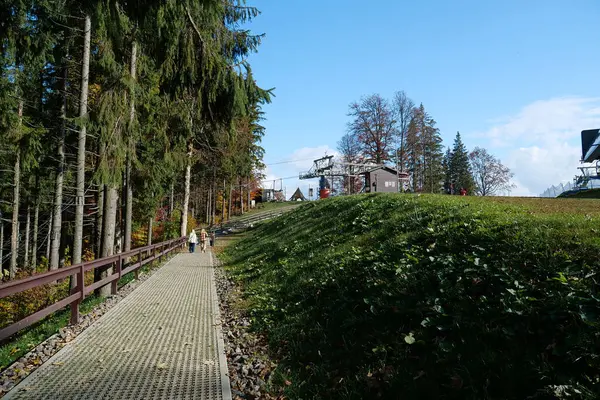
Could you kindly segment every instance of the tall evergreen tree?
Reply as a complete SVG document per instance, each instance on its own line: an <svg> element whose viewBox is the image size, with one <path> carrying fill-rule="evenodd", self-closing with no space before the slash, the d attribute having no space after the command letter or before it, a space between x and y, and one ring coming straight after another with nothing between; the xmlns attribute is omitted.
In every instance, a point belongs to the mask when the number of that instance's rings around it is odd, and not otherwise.
<svg viewBox="0 0 600 400"><path fill-rule="evenodd" d="M417 123L417 110L415 109L408 126L405 145L407 170L410 175L410 179L409 186L413 192L417 192L421 191L423 183L422 167L423 156L422 158L423 151L421 139L421 132L419 131L419 127Z"/></svg>
<svg viewBox="0 0 600 400"><path fill-rule="evenodd" d="M258 10L241 0L191 0L160 2L153 0L118 2L114 0L57 1L45 0L18 1L0 0L0 203L4 216L12 214L10 235L11 253L0 251L0 258L10 259L11 274L15 276L20 262L37 261L37 230L52 227L47 250L51 268L58 268L61 260L68 260L66 249L73 249L72 262L80 262L94 246L98 257L114 252L117 230L125 231L124 247L129 249L131 232L142 223L151 225L161 203L170 191L181 210L181 232L186 233L188 208L199 210L200 194L190 189L201 184L212 216L222 199L213 189L225 178L229 188L253 177L262 164L263 150L259 144L265 130L260 124L262 103L270 101L271 92L257 87L246 56L257 50L261 37L242 28L243 24L258 15ZM40 157L41 143L47 143L44 149L47 157ZM33 241L21 240L30 236L33 218ZM7 250L7 243L0 243L0 249Z"/></svg>
<svg viewBox="0 0 600 400"><path fill-rule="evenodd" d="M447 149L443 159L444 179L444 193L449 194L454 194L454 188L452 176L452 171L450 166L450 162L452 157L452 153L449 147Z"/></svg>
<svg viewBox="0 0 600 400"><path fill-rule="evenodd" d="M439 193L442 189L444 176L444 172L442 164L443 160L443 149L441 137L435 121L426 111L422 103L415 111L415 127L418 131L421 152L420 156L421 160L418 166L420 170L419 175L421 179L419 186L420 190L431 193Z"/></svg>
<svg viewBox="0 0 600 400"><path fill-rule="evenodd" d="M469 159L469 154L462 140L459 132L457 132L454 142L449 163L450 181L454 184L455 194L459 193L460 189L465 189L469 195L474 193L475 187Z"/></svg>

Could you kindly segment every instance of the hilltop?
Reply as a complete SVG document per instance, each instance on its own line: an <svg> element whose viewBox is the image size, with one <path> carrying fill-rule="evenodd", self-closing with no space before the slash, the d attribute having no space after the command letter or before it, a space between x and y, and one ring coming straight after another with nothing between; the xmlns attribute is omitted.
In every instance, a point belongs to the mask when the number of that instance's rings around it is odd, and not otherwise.
<svg viewBox="0 0 600 400"><path fill-rule="evenodd" d="M284 386L289 398L356 398L545 399L566 397L592 399L600 389L600 304L596 274L600 265L599 203L591 200L485 198L380 194L343 197L309 203L275 220L263 224L223 254L229 272L243 287L254 329L265 334L280 362L271 384Z"/></svg>

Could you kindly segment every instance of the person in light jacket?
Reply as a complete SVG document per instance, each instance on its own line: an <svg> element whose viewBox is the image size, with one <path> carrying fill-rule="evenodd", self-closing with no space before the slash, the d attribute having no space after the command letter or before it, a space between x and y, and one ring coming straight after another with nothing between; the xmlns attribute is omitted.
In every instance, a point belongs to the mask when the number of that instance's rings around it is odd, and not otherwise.
<svg viewBox="0 0 600 400"><path fill-rule="evenodd" d="M189 236L188 243L189 241L189 251L190 253L194 253L195 251L195 247L198 242L198 239L195 230L192 230Z"/></svg>
<svg viewBox="0 0 600 400"><path fill-rule="evenodd" d="M202 229L200 235L201 250L204 254L206 251L206 245L207 237L207 233L205 229Z"/></svg>

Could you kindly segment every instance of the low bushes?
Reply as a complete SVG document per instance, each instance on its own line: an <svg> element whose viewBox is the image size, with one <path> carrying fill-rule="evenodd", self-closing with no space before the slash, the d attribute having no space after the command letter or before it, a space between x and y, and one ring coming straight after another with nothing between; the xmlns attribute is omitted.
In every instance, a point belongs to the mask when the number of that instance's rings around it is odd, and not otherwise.
<svg viewBox="0 0 600 400"><path fill-rule="evenodd" d="M281 383L291 398L389 398L508 399L595 398L600 391L600 296L598 282L600 240L597 214L571 212L542 214L512 201L508 204L490 199L438 196L382 195L353 196L306 204L294 212L260 226L249 237L224 252L230 273L245 285L254 328L266 332L273 348L282 358L274 384Z"/></svg>

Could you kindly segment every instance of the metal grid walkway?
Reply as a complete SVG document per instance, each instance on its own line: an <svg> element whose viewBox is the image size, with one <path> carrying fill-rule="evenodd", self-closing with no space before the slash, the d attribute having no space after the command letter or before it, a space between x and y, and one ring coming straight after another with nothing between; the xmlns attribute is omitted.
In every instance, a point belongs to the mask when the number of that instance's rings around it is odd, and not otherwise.
<svg viewBox="0 0 600 400"><path fill-rule="evenodd" d="M231 396L221 333L212 258L212 253L198 253L177 255L138 288L7 394L6 399L206 399L230 400Z"/></svg>

